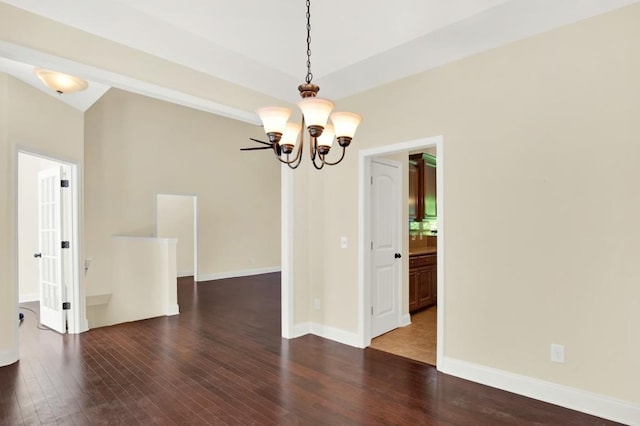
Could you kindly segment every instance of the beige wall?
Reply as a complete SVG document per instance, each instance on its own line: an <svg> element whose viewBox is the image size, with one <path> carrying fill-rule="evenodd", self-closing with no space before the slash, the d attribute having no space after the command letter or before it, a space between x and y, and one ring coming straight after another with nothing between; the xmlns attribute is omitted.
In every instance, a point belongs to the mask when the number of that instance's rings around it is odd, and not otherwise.
<svg viewBox="0 0 640 426"><path fill-rule="evenodd" d="M194 232L195 228L194 215L194 196L158 194L156 207L157 217L157 237L166 238L177 238L177 266L178 276L189 276L194 274Z"/></svg>
<svg viewBox="0 0 640 426"><path fill-rule="evenodd" d="M111 236L118 235L153 236L156 228L155 206L157 193L189 193L198 195L199 271L201 280L211 275L280 267L280 167L269 152L241 152L239 148L247 145L248 136L259 137L260 128L165 102L112 89L86 113L85 177L86 241L86 256L93 259L87 278L87 295L111 293L112 265Z"/></svg>
<svg viewBox="0 0 640 426"><path fill-rule="evenodd" d="M7 363L8 359L17 355L17 304L16 284L17 280L17 257L15 235L15 209L16 191L15 185L17 149L23 149L49 156L75 162L82 167L83 159L83 114L9 76L0 75L0 118L0 142L0 160L3 165L0 169L0 179L4 186L1 196L3 200L0 221L6 229L2 234L0 253L2 259L0 264L3 276L0 286L0 364Z"/></svg>
<svg viewBox="0 0 640 426"><path fill-rule="evenodd" d="M444 135L445 263L445 356L639 403L636 382L629 377L640 377L640 335L635 328L640 321L640 258L636 245L640 241L638 183L640 87L640 6L632 6L491 51L338 102L341 109L360 111L365 119L343 164L321 174L307 168L308 194L322 194L323 203L308 210L310 222L322 222L321 233L331 245L313 245L299 256L313 259L325 268L324 274L310 277L310 294L325 294L323 312L317 315L325 324L351 332L357 332L358 282L357 249L341 250L335 242L340 234L355 242L358 226L358 150L436 135ZM549 362L550 343L565 344L567 360L564 365ZM296 243L308 237L296 234Z"/></svg>

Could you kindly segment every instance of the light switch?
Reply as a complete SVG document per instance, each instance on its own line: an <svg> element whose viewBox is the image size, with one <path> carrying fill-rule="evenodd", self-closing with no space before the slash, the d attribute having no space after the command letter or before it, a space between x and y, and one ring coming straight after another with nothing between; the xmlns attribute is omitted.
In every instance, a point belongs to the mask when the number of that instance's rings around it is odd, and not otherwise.
<svg viewBox="0 0 640 426"><path fill-rule="evenodd" d="M341 248L346 249L347 247L347 237L343 236L340 241L341 245Z"/></svg>

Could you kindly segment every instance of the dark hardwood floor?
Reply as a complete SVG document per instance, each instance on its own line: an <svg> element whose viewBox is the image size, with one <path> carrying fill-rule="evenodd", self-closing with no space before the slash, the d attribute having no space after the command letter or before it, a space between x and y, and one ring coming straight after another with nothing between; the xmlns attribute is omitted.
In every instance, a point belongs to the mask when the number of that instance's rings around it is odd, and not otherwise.
<svg viewBox="0 0 640 426"><path fill-rule="evenodd" d="M258 276L195 284L182 278L179 283L179 302L181 314L97 329L80 335L61 335L36 328L34 315L27 310L20 331L21 360L13 365L0 368L0 425L72 424L123 424L220 424L243 425L255 424L316 425L523 425L540 424L573 425L614 424L603 420L438 373L433 367L372 349L359 350L314 336L307 336L289 341L280 337L280 274Z"/></svg>

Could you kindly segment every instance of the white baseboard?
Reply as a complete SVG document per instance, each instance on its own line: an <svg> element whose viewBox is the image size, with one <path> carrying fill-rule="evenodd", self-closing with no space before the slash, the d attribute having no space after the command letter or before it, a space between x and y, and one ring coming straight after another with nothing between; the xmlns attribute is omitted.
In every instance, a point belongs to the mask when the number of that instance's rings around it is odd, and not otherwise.
<svg viewBox="0 0 640 426"><path fill-rule="evenodd" d="M23 303L39 301L40 297L40 293L26 293L22 294L23 293L19 294L19 303Z"/></svg>
<svg viewBox="0 0 640 426"><path fill-rule="evenodd" d="M444 373L546 402L625 424L640 426L640 405L632 402L620 400L603 395L582 390L517 374L447 357L439 364L439 369Z"/></svg>
<svg viewBox="0 0 640 426"><path fill-rule="evenodd" d="M280 272L282 267L276 266L274 267L258 268L242 270L231 271L218 273L206 274L198 274L198 282L215 280L222 279L257 275L269 273Z"/></svg>
<svg viewBox="0 0 640 426"><path fill-rule="evenodd" d="M0 352L0 367L6 366L14 363L18 361L19 357L18 349L19 348L15 347L7 350L1 351Z"/></svg>
<svg viewBox="0 0 640 426"><path fill-rule="evenodd" d="M305 322L295 325L293 328L291 338L295 338L303 336L307 334L311 334L311 323L309 322Z"/></svg>
<svg viewBox="0 0 640 426"><path fill-rule="evenodd" d="M167 306L166 311L166 316L170 316L177 315L180 313L179 310L179 305L177 304L173 304L175 305L171 305Z"/></svg>
<svg viewBox="0 0 640 426"><path fill-rule="evenodd" d="M177 273L177 277L179 278L193 276L194 274L193 270L189 270L185 271L178 271Z"/></svg>
<svg viewBox="0 0 640 426"><path fill-rule="evenodd" d="M411 318L409 313L402 315L401 323L399 325L400 327L404 327L410 325L411 323Z"/></svg>
<svg viewBox="0 0 640 426"><path fill-rule="evenodd" d="M294 326L292 338L300 337L307 334L311 334L354 347L363 348L361 340L357 334L340 329L312 322L305 322Z"/></svg>

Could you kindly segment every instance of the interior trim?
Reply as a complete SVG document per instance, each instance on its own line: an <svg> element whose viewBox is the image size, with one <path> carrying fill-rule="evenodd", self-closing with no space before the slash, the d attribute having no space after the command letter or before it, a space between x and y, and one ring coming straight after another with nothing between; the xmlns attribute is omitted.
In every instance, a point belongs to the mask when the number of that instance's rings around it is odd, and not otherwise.
<svg viewBox="0 0 640 426"><path fill-rule="evenodd" d="M542 401L625 424L634 425L640 425L640 405L627 401L620 400L603 395L498 369L493 368L449 357L445 357L439 365L439 370L447 374Z"/></svg>

